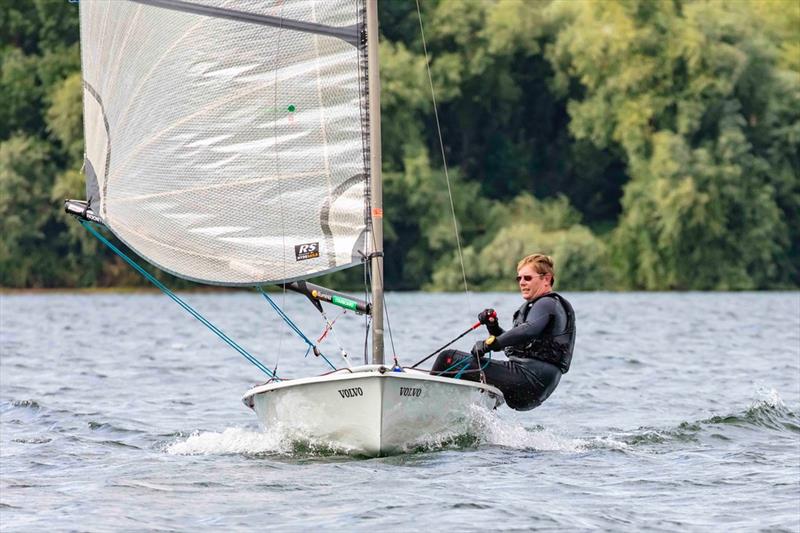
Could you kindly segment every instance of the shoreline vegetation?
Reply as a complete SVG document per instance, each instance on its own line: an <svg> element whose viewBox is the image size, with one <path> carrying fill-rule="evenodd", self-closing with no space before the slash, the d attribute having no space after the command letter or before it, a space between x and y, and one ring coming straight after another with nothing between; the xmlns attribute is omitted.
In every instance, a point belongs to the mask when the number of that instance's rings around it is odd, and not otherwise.
<svg viewBox="0 0 800 533"><path fill-rule="evenodd" d="M622 0L424 0L421 4L467 278L471 291L513 291L516 260L533 251L554 255L560 291L658 291L795 290L800 288L800 4L793 0L744 0L737 2ZM65 198L85 198L82 170L83 140L78 4L64 0L3 1L0 101L0 291L113 287L112 292L139 291L148 283L62 212ZM464 288L414 2L383 2L380 9L386 290L460 291ZM356 268L315 279L322 285L355 292L363 287L364 270ZM219 291L180 280L148 266L148 270L175 291Z"/></svg>
<svg viewBox="0 0 800 533"><path fill-rule="evenodd" d="M152 294L156 295L162 294L160 290L154 287L144 286L129 286L125 287L80 287L40 288L12 288L0 287L0 296L31 295L75 294ZM718 293L752 294L773 293L800 294L800 289L791 288L789 289L722 290L658 290L654 291L632 290L557 290L556 292L576 294L601 293L617 294L624 293L658 294L677 293L687 294ZM258 295L253 288L237 287L197 286L199 287L177 289L172 292L179 294L217 294L238 292ZM386 291L387 294L401 294L414 292L428 294L463 294L463 291L444 291L418 289L414 290L394 290ZM517 294L519 291L477 291L470 289L471 294L486 292L508 294ZM281 289L273 286L269 287L264 286L264 290L270 294L281 293ZM345 293L358 297L360 293L356 290L344 290ZM294 294L298 297L304 296L287 290L287 294Z"/></svg>

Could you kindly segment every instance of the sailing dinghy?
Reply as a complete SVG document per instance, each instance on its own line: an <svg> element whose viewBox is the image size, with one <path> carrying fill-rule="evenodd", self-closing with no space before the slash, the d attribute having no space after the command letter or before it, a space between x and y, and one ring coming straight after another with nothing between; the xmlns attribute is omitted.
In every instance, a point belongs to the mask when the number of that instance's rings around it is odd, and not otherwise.
<svg viewBox="0 0 800 533"><path fill-rule="evenodd" d="M254 410L263 426L290 428L293 435L361 454L379 455L399 452L436 439L467 433L475 406L494 408L504 402L501 391L484 383L434 376L419 370L384 363L384 323L382 205L377 0L282 0L229 2L222 0L133 0L112 2L84 0L80 1L87 201L68 200L65 207L91 232L211 330L270 377L269 381L246 392L242 401ZM174 275L203 284L256 287L319 356L320 348L301 333L260 287L274 285L304 293L319 311L331 303L370 317L372 365L346 366L317 377L286 379L278 376L123 253L95 228L101 225L150 264ZM358 265L368 269L371 285L369 303L302 281Z"/></svg>

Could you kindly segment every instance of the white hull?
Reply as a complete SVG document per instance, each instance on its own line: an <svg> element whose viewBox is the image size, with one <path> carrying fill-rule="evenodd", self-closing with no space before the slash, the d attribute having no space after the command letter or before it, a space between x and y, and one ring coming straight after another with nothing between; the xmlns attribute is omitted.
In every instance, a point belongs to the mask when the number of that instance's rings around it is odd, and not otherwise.
<svg viewBox="0 0 800 533"><path fill-rule="evenodd" d="M373 456L397 453L439 438L464 434L469 431L472 410L476 405L491 409L504 403L502 393L491 385L430 375L426 372L409 369L397 373L381 365L366 365L349 370L344 369L318 377L274 382L254 387L243 396L243 402L255 411L261 424L266 428L279 427L290 431L291 435L333 445L348 452Z"/></svg>

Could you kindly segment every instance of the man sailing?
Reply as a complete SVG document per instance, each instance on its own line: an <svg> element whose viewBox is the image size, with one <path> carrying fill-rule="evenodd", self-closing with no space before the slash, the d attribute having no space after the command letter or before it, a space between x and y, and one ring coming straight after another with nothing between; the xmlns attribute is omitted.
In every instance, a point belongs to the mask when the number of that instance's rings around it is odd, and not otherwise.
<svg viewBox="0 0 800 533"><path fill-rule="evenodd" d="M575 316L571 305L564 297L551 290L555 280L553 258L542 254L532 254L518 262L516 279L525 302L513 315L513 327L506 332L499 326L494 309L486 309L478 315L479 322L485 325L490 335L486 340L477 342L470 353L454 350L444 350L438 356L431 371L434 375L454 376L478 382L482 368L487 383L501 390L509 407L518 410L530 410L540 405L556 388L562 375L569 370L575 341ZM492 360L486 353L503 350L508 361Z"/></svg>

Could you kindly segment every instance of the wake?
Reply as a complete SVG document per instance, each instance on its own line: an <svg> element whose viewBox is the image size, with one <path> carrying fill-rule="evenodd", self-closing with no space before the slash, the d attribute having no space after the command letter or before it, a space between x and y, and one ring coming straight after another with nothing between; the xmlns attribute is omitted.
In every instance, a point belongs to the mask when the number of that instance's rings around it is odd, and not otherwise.
<svg viewBox="0 0 800 533"><path fill-rule="evenodd" d="M265 430L233 427L220 431L198 431L186 436L178 436L176 441L167 444L164 448L165 452L172 455L224 455L267 456L274 455L299 456L318 456L351 455L352 451L336 443L317 440L303 434L295 428L272 427ZM472 450L486 446L495 446L530 451L577 453L596 447L589 441L563 436L551 430L539 428L529 429L518 423L500 418L496 412L475 406L470 414L469 429L467 433L447 433L427 436L419 441L411 443L401 453L420 453L444 450Z"/></svg>
<svg viewBox="0 0 800 533"><path fill-rule="evenodd" d="M742 412L683 422L677 426L668 428L641 427L633 431L595 436L573 437L542 426L530 428L516 421L506 419L496 412L475 406L470 415L469 431L465 434L441 434L427 436L420 441L409 444L403 453L421 453L455 449L468 451L484 447L496 446L515 450L577 454L600 450L632 452L645 446L678 442L689 443L699 442L707 434L728 430L772 431L800 433L800 416L788 409L776 391L771 389L758 391L759 397ZM187 436L183 435L164 446L164 452L173 455L219 455L319 457L352 455L352 451L337 443L317 440L303 433L297 428L273 427L266 430L234 427L220 431L197 431Z"/></svg>

